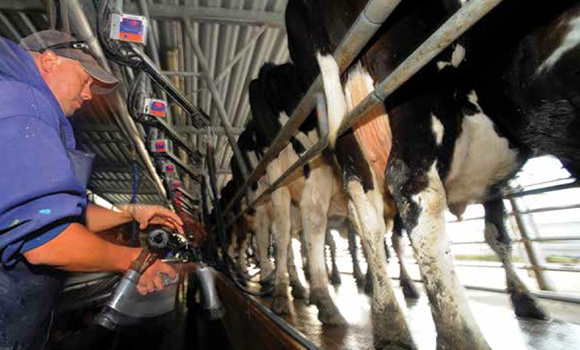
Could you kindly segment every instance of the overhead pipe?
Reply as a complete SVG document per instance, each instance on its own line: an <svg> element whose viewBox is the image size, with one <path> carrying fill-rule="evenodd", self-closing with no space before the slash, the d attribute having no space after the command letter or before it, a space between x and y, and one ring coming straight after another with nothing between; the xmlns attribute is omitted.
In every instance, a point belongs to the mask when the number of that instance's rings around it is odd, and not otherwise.
<svg viewBox="0 0 580 350"><path fill-rule="evenodd" d="M354 60L358 54L368 42L386 19L394 10L401 0L370 0L365 7L353 25L349 30L334 53L334 57L338 64L340 72L343 72ZM299 104L295 109L290 119L282 128L264 155L262 159L244 183L238 190L226 208L226 211L230 210L235 202L244 194L249 186L257 181L265 173L267 166L289 142L291 137L295 134L313 109L315 105L315 94L322 90L322 78L319 74Z"/></svg>
<svg viewBox="0 0 580 350"><path fill-rule="evenodd" d="M150 32L147 38L147 45L153 61L157 66L157 67L161 67L160 59L158 51L158 36L156 31L151 20L150 14L149 7L146 0L138 0L137 5L141 14L145 17L150 25ZM167 101L167 96L166 92L161 88L159 92L162 99ZM168 108L166 112L168 120L172 120L171 109Z"/></svg>
<svg viewBox="0 0 580 350"><path fill-rule="evenodd" d="M246 53L256 42L269 27L262 26L259 30L250 41L246 43L234 57L228 62L226 66L215 79L215 85L220 84L222 80L223 80L233 67Z"/></svg>
<svg viewBox="0 0 580 350"><path fill-rule="evenodd" d="M168 197L164 187L161 179L157 173L154 165L140 136L138 129L134 122L130 117L120 90L118 90L111 94L111 99L105 99L105 101L111 101L113 109L118 112L114 114L124 133L132 140L136 150L140 157L159 194L164 198ZM72 23L81 39L87 43L101 65L106 71L111 72L111 69L106 59L103 51L91 28L87 19L78 0L70 0L68 4L71 17Z"/></svg>
<svg viewBox="0 0 580 350"><path fill-rule="evenodd" d="M233 149L236 160L241 170L244 179L248 178L248 170L233 134L233 130L223 104L223 102L212 79L208 64L204 56L199 43L196 38L190 23L184 22L190 40L195 53L198 59L199 64L206 79L206 83L211 93L227 137L231 147Z"/></svg>
<svg viewBox="0 0 580 350"><path fill-rule="evenodd" d="M256 54L256 45L251 45L249 49L249 53L245 55L243 62L239 67L234 82L234 88L232 92L228 110L233 117L234 115L233 124L236 125L240 119L241 115L237 113L243 100L243 93L246 85L243 81L249 77L255 76L249 70L252 62L264 62L266 58L266 54L269 54L274 44L272 33L275 30L273 29L264 33L264 38L263 43ZM227 163L225 155L227 149L220 142L218 147L223 148L218 158L220 166L227 166ZM249 31L246 34L247 37L244 42L250 41L252 37L256 37L256 33L260 32L262 28L256 29L252 35ZM222 184L225 178L221 178ZM257 57L253 60L251 59Z"/></svg>

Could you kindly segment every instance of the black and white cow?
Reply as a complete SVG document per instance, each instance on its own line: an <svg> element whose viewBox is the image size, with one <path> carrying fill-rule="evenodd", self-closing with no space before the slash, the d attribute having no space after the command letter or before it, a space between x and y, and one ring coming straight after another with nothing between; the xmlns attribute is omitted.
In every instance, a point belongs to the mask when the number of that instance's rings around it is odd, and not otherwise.
<svg viewBox="0 0 580 350"><path fill-rule="evenodd" d="M329 294L324 247L328 221L328 217L347 215L346 202L340 177L325 157L321 157L312 162L303 172L297 172L287 180L283 186L271 194L271 202L274 214L273 237L276 247L276 258L275 285L272 308L277 313L288 313L290 309L288 294L289 287L287 262L292 226L292 210L298 211L305 238L310 270L310 302L318 307L319 312L318 317L324 324L342 324L346 323ZM263 151L268 147L284 123L302 97L303 91L294 66L289 64L279 66L265 64L260 71L259 77L251 82L249 92L253 118L256 128L256 140ZM295 139L268 165L265 178L272 184L285 170L297 160L300 153L304 151L303 144ZM314 144L317 137L313 126L316 122L316 118L313 114L314 121L306 132L308 136L302 135L309 143Z"/></svg>
<svg viewBox="0 0 580 350"><path fill-rule="evenodd" d="M506 0L450 48L387 99L386 104L392 137L392 146L385 172L388 189L394 198L417 257L430 301L438 335L438 349L489 349L469 310L465 293L456 276L445 230L444 210L447 206L458 216L469 202L482 202L486 211L485 237L505 265L509 292L517 315L540 318L546 317L515 273L511 261L511 243L503 220L504 212L501 189L530 155L552 154L560 158L565 167L577 178L580 165L580 127L579 108L580 66L580 10L576 1L560 1L547 6L540 2ZM308 82L321 70L329 105L341 106L335 85L336 77L326 78L325 60L365 2L290 0L286 14L291 56ZM433 30L466 2L461 0L421 1L403 1L387 21L363 58L364 66L355 66L347 83L347 104L354 104L349 84L359 73L367 83L367 92L373 88L373 83L391 73ZM371 160L364 164L353 162L353 146L357 140L353 134L347 134L336 141L337 158L342 167L352 212L360 217L359 231L368 245L372 245L373 234L380 234L379 214L372 216L362 208L380 207L380 201L373 192L379 183L373 181ZM399 309L389 292L386 298L372 301L377 330L387 335L381 341L406 347L413 346ZM374 277L378 282L387 275L381 272ZM386 315L387 309L392 313L390 321Z"/></svg>

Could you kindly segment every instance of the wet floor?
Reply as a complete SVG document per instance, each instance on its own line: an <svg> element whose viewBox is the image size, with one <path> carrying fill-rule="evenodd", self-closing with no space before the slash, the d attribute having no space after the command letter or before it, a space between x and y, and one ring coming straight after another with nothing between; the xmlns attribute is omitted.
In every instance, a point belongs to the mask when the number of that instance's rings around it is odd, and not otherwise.
<svg viewBox="0 0 580 350"><path fill-rule="evenodd" d="M541 302L554 319L547 321L523 320L515 318L505 294L470 290L468 294L470 298L470 306L490 346L495 350L565 350L580 349L580 306L572 303L541 300ZM284 318L319 347L330 350L360 350L373 349L372 326L370 319L370 305L368 296L358 290L351 275L343 274L341 287L331 287L331 292L345 318L349 323L349 327L325 327L317 320L317 309L297 299L293 303L292 314ZM436 346L436 335L427 298L423 292L420 300L406 302L399 288L396 293L403 308L418 350L433 350ZM269 306L270 298L261 298L264 304Z"/></svg>

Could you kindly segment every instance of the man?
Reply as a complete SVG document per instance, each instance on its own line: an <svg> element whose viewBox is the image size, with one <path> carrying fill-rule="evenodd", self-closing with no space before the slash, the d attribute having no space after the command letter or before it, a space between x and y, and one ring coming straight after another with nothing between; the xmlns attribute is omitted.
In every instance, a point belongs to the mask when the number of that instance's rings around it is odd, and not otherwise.
<svg viewBox="0 0 580 350"><path fill-rule="evenodd" d="M19 46L0 37L0 283L0 349L41 349L46 340L54 301L60 287L65 271L91 272L96 271L124 272L142 249L114 245L93 234L136 219L143 230L150 223L160 224L181 231L183 223L177 215L169 210L158 206L125 206L123 213L115 212L87 203L86 192L71 156L76 144L68 118L92 97L92 91L111 89L118 81L100 67L86 45L67 34L55 31L43 31L24 38ZM175 271L168 265L157 260L142 276L138 284L139 291L143 294L164 288L159 273L175 277Z"/></svg>

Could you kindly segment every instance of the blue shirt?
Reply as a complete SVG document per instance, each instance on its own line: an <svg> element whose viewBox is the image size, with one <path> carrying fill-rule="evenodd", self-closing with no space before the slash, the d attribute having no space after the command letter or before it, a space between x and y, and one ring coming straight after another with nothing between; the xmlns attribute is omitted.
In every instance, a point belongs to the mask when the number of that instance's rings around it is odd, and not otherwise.
<svg viewBox="0 0 580 350"><path fill-rule="evenodd" d="M13 264L18 255L42 245L55 237L67 228L71 222L80 221L87 201L85 191L76 179L61 136L61 129L68 149L75 149L75 141L71 125L51 91L45 83L33 60L28 53L15 44L0 37L0 262L7 265Z"/></svg>

